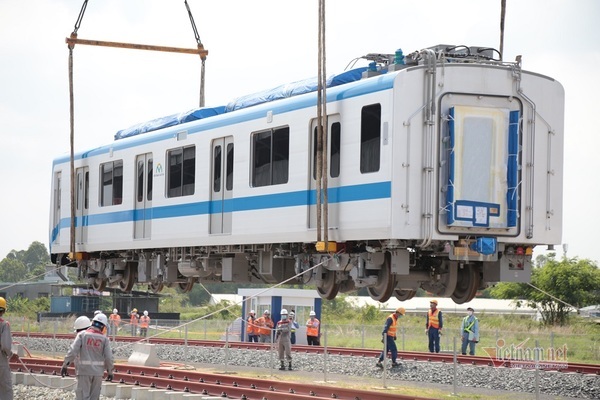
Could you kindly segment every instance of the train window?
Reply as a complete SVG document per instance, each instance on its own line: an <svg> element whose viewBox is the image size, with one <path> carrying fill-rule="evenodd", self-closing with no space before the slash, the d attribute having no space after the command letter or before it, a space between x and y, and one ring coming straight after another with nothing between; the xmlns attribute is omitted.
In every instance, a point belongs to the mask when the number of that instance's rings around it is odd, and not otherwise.
<svg viewBox="0 0 600 400"><path fill-rule="evenodd" d="M147 200L150 201L152 200L153 182L153 160L151 157L149 160L148 158L147 179Z"/></svg>
<svg viewBox="0 0 600 400"><path fill-rule="evenodd" d="M253 155L252 186L255 187L266 186L287 183L289 174L289 128L285 127L253 134Z"/></svg>
<svg viewBox="0 0 600 400"><path fill-rule="evenodd" d="M108 206L122 204L123 176L123 164L122 160L105 163L100 165L101 183L101 191L100 206Z"/></svg>
<svg viewBox="0 0 600 400"><path fill-rule="evenodd" d="M329 145L330 149L330 177L334 178L339 177L340 173L340 162L341 140L341 124L338 122L336 122L331 125L331 136Z"/></svg>
<svg viewBox="0 0 600 400"><path fill-rule="evenodd" d="M143 179L144 171L144 159L139 159L137 165L137 173L138 177L137 182L137 202L142 202L144 198L143 196L144 194L144 183Z"/></svg>
<svg viewBox="0 0 600 400"><path fill-rule="evenodd" d="M84 175L85 194L84 197L84 209L89 209L89 171L86 171Z"/></svg>
<svg viewBox="0 0 600 400"><path fill-rule="evenodd" d="M374 104L363 107L361 114L361 139L360 162L360 173L366 173L375 172L379 170L380 166L381 120L381 104Z"/></svg>
<svg viewBox="0 0 600 400"><path fill-rule="evenodd" d="M221 188L221 167L222 163L221 156L221 146L215 146L214 150L213 161L213 191L216 193L220 192Z"/></svg>
<svg viewBox="0 0 600 400"><path fill-rule="evenodd" d="M168 177L168 189L167 193L168 197L177 197L190 195L194 195L195 183L195 146L189 146L191 147L179 148L167 151L168 169L167 173Z"/></svg>
<svg viewBox="0 0 600 400"><path fill-rule="evenodd" d="M226 186L226 190L230 191L233 187L233 166L234 152L234 148L233 143L227 144L226 157L226 180L225 182Z"/></svg>
<svg viewBox="0 0 600 400"><path fill-rule="evenodd" d="M330 152L329 155L329 176L333 178L339 177L340 171L341 125L339 122L334 122L330 127L330 140L328 144ZM318 127L315 127L313 134L313 179L316 179L317 141Z"/></svg>

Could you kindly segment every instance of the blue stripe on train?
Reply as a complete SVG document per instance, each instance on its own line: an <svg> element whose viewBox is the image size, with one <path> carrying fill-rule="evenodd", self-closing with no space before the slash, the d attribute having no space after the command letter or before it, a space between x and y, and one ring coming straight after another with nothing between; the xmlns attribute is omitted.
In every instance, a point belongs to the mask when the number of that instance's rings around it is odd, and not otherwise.
<svg viewBox="0 0 600 400"><path fill-rule="evenodd" d="M143 219L154 219L173 218L211 214L226 212L239 212L277 208L316 205L316 190L303 190L299 191L237 198L224 200L208 201L157 207L143 210L130 210L89 215L83 218L76 218L76 226L84 226L101 225L115 223L130 222ZM328 188L328 202L332 204L347 202L382 199L391 197L391 181L377 183ZM63 218L60 222L60 229L68 228L70 224L70 218ZM59 232L58 228L54 227L51 234L51 244L55 240Z"/></svg>

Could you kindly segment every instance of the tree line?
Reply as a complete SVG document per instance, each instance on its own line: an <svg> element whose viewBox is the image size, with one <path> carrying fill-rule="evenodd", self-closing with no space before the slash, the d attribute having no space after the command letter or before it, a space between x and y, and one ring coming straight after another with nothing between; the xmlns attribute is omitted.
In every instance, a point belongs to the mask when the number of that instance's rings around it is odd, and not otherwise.
<svg viewBox="0 0 600 400"><path fill-rule="evenodd" d="M533 265L531 284L521 283L499 283L486 291L492 298L516 300L516 307L528 306L537 309L540 313L543 323L547 325L563 325L567 323L571 315L583 307L600 304L600 270L597 263L588 259L568 258L557 259L555 252L547 256L538 256ZM31 279L42 280L50 259L47 248L41 242L33 241L27 250L12 250L0 262L0 283L19 282ZM264 287L261 285L216 282L202 285L196 285L191 292L182 296L181 306L199 306L206 305L210 299L210 293L235 294L240 287ZM324 303L324 307L332 309L339 313L348 312L347 308L352 307L340 298ZM368 321L376 318L377 309L367 309L360 318ZM427 295L424 291L419 291L418 295Z"/></svg>

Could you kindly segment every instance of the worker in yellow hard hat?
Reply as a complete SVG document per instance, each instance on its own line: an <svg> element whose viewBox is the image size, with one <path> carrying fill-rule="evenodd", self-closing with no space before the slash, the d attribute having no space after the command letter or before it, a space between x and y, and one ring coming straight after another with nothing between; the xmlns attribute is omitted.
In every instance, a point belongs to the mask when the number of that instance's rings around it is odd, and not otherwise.
<svg viewBox="0 0 600 400"><path fill-rule="evenodd" d="M380 368L384 368L382 362L388 351L391 353L392 367L400 366L397 362L397 347L395 343L397 336L396 334L397 330L397 323L398 319L405 315L405 309L402 307L400 307L395 310L396 311L387 317L382 333L382 343L385 343L384 351L381 354L376 365L376 366Z"/></svg>
<svg viewBox="0 0 600 400"><path fill-rule="evenodd" d="M4 297L0 297L0 375L0 398L12 399L13 393L11 370L10 368L9 361L13 354L11 349L12 339L10 325L8 321L4 320L4 315L7 309L7 303Z"/></svg>
<svg viewBox="0 0 600 400"><path fill-rule="evenodd" d="M443 326L443 322L442 313L438 308L437 310L438 301L434 299L430 301L430 309L428 312L426 322L426 333L428 337L429 341L429 351L432 353L440 353L440 335L442 331Z"/></svg>

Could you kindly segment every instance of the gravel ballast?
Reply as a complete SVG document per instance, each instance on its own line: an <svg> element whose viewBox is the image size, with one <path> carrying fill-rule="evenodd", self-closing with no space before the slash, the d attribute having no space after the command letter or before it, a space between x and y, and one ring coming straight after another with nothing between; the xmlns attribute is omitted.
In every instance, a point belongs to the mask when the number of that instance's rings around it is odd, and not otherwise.
<svg viewBox="0 0 600 400"><path fill-rule="evenodd" d="M159 359L165 362L214 365L216 367L245 367L278 368L277 353L262 350L232 349L206 347L161 345L156 347ZM535 371L529 370L466 365L458 365L456 369L456 385L460 393L460 388L481 388L506 391L514 393L535 393ZM376 359L372 358L315 354L293 352L293 367L296 372L323 374L330 374L377 379L382 379L383 371L375 366ZM567 398L600 399L600 376L584 374L539 371L539 393L545 397L556 396ZM453 392L454 365L431 362L402 361L400 366L385 370L387 386L397 381L420 382L435 384L448 385L448 393ZM19 338L20 342L31 352L51 353L61 358L66 354L71 341L62 339ZM74 399L74 393L59 390L53 391L46 388L26 388L16 384L14 400L51 399L67 400ZM128 359L132 351L132 344L118 342L112 346L116 361Z"/></svg>

